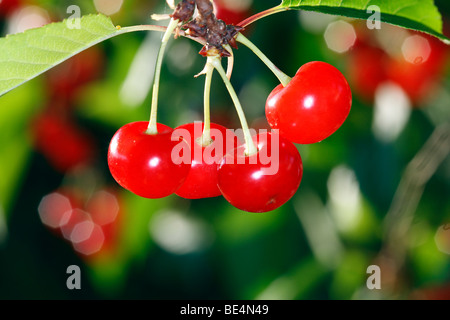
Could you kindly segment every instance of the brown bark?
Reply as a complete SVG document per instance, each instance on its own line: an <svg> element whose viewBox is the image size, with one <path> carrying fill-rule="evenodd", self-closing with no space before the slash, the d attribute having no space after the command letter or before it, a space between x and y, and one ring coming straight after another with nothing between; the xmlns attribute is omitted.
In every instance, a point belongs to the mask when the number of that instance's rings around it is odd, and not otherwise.
<svg viewBox="0 0 450 320"><path fill-rule="evenodd" d="M174 12L171 16L173 19L177 19L181 21L182 22L186 22L190 20L191 20L195 10L195 1L193 0L184 0L178 4Z"/></svg>
<svg viewBox="0 0 450 320"><path fill-rule="evenodd" d="M189 34L193 37L203 38L207 44L200 53L203 55L207 55L212 52L220 54L222 56L230 56L230 53L222 46L229 44L236 48L235 36L244 28L228 25L224 21L217 19L213 12L213 5L210 0L184 0L179 3L172 17L185 23L181 28L189 30ZM196 6L198 10L198 16L194 19L192 19Z"/></svg>

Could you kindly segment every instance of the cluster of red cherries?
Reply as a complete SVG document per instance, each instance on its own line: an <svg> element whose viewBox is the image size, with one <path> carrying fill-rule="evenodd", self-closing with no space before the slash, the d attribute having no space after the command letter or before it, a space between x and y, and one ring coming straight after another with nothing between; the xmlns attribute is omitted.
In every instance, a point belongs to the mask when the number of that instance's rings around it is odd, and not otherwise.
<svg viewBox="0 0 450 320"><path fill-rule="evenodd" d="M269 96L266 105L266 119L274 131L260 133L253 137L258 152L248 155L247 146L235 134L220 124L211 123L211 141L206 144L201 141L202 130L195 129L198 124L192 123L173 129L162 124L157 124L158 134L147 134L148 122L135 122L120 128L111 141L108 154L108 164L112 175L122 187L142 197L154 199L161 198L174 194L187 199L198 199L222 196L234 206L247 212L268 212L280 207L292 197L299 187L303 172L302 159L294 143L305 144L320 142L332 134L343 124L351 108L351 91L345 78L335 67L323 62L311 62L300 68L295 76L287 86L278 85ZM101 72L103 57L98 48L92 48L47 73L48 103L44 111L35 117L31 127L34 138L34 146L56 170L65 173L77 167L91 163L97 153L92 137L78 126L73 117L73 108L78 94L85 85L98 78ZM227 8L225 0L215 1L216 15L228 23L238 23L250 12L236 12ZM173 160L173 151L183 145L183 150L189 150L189 161L179 163ZM5 14L20 5L20 1L1 1ZM184 129L190 135L174 138L174 133ZM274 162L278 171L267 174L267 170ZM271 155L275 145L277 154Z"/></svg>
<svg viewBox="0 0 450 320"><path fill-rule="evenodd" d="M147 134L148 122L134 122L121 127L111 140L108 156L108 164L112 175L122 187L142 197L155 199L175 194L186 199L199 199L223 195L225 199L238 209L250 212L268 212L280 207L294 195L300 184L303 172L302 159L294 143L307 144L319 142L330 136L343 124L351 109L352 97L350 88L344 76L335 67L323 62L311 62L302 66L287 86L280 85L273 90L266 101L266 117L273 131L256 134L253 138L258 150L256 154L247 154L247 145L239 142L238 137L230 135L225 127L217 124L211 124L211 130L228 140L216 139L213 134L211 144L205 146L201 142L201 131L195 129L196 124L190 123L174 129L162 124L158 124L158 134ZM261 155L271 155L273 142L277 142L276 158L272 158L279 170L272 174L264 174L270 165ZM191 150L190 163L173 161L173 151L180 148L180 144L185 144L182 150ZM189 133L189 139L173 139L174 133L182 129Z"/></svg>
<svg viewBox="0 0 450 320"><path fill-rule="evenodd" d="M157 124L157 134L149 134L147 130L149 122L136 122L127 124L118 130L111 141L108 154L108 164L112 175L121 186L139 196L153 199L165 197L174 194L187 199L198 199L222 196L235 207L244 211L258 213L272 211L286 203L296 192L299 187L303 173L302 159L294 143L303 144L317 143L330 136L342 125L349 114L352 102L351 90L345 78L335 67L323 62L310 62L301 67L286 87L281 84L272 91L266 102L266 119L273 131L260 132L252 137L257 150L252 153L246 143L242 143L234 133L221 125L214 123L210 124L211 140L204 143L202 131L204 127L203 123L189 123L174 129L162 124ZM227 10L223 5L226 1L214 1L217 17L231 24L236 23L243 19L248 12L230 15L231 10ZM177 157L185 159L187 157L189 161L175 161L174 150ZM277 169L273 172L269 169L273 166ZM180 150L189 154L180 154Z"/></svg>
<svg viewBox="0 0 450 320"><path fill-rule="evenodd" d="M435 88L442 78L445 72L445 66L448 60L448 46L436 38L416 31L407 31L398 27L385 25L383 29L390 28L388 33L385 29L383 34L377 37L377 33L368 31L363 22L354 22L357 36L356 42L349 55L348 68L349 79L355 93L367 101L372 102L379 87L384 83L389 82L397 84L407 95L415 107L421 106L423 101L433 94Z"/></svg>

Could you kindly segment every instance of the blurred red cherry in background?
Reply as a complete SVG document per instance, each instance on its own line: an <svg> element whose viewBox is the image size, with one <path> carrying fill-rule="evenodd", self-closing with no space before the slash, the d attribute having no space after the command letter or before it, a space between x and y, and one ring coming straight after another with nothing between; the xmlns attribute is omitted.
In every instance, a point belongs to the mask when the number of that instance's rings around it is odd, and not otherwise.
<svg viewBox="0 0 450 320"><path fill-rule="evenodd" d="M56 114L46 113L39 115L33 119L31 126L33 136L33 140L36 150L43 154L52 166L57 170L61 172L65 172L79 165L85 164L92 160L95 154L95 144L93 138L87 133L78 127L72 121L64 119Z"/></svg>

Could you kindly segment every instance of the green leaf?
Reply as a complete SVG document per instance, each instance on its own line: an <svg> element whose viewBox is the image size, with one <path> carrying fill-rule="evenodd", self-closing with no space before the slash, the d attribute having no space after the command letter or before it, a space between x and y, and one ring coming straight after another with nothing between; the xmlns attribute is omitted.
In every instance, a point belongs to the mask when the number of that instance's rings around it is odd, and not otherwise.
<svg viewBox="0 0 450 320"><path fill-rule="evenodd" d="M108 17L101 15L88 15L81 18L79 22L80 29L70 28L73 24L74 20L67 20L57 23L53 23L40 28L32 29L23 33L11 35L0 39L0 96L29 80L41 74L51 68L80 52L96 44L119 34L125 33L124 31L116 28Z"/></svg>
<svg viewBox="0 0 450 320"><path fill-rule="evenodd" d="M433 0L423 0L419 1L405 0L283 0L280 7L305 10L362 19L368 19L373 15L373 11L367 9L372 6L379 6L381 15L381 21L402 27L428 33L448 42L449 40L442 32L443 25L442 18L437 8L434 4Z"/></svg>

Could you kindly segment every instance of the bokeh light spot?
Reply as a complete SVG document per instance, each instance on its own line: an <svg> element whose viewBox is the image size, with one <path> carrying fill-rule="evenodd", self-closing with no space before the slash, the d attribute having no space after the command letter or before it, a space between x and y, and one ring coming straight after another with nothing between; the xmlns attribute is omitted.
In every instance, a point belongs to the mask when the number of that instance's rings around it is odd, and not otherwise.
<svg viewBox="0 0 450 320"><path fill-rule="evenodd" d="M89 221L85 221L81 222L74 226L71 233L70 237L70 241L73 243L80 243L88 239L91 235L94 228L94 224L93 222L88 220Z"/></svg>
<svg viewBox="0 0 450 320"><path fill-rule="evenodd" d="M350 23L340 20L330 23L325 31L324 36L327 45L329 49L338 53L344 53L348 51L352 48L356 41L357 37L354 27Z"/></svg>
<svg viewBox="0 0 450 320"><path fill-rule="evenodd" d="M374 135L381 141L388 143L395 141L398 137L405 127L410 117L412 108L410 99L401 87L394 83L390 83L381 84L378 88L375 95L375 110L372 128Z"/></svg>
<svg viewBox="0 0 450 320"><path fill-rule="evenodd" d="M92 224L92 230L89 237L85 240L81 242L77 243L73 243L73 249L82 254L87 256L95 254L101 250L105 241L105 236L103 231L101 227L96 224Z"/></svg>
<svg viewBox="0 0 450 320"><path fill-rule="evenodd" d="M67 213L69 213L73 210L70 200L65 196L59 193L52 193L48 195L43 197L38 207L38 212L41 220L43 224L49 227L54 229L58 228L64 224L67 219Z"/></svg>
<svg viewBox="0 0 450 320"><path fill-rule="evenodd" d="M37 6L27 6L15 12L11 17L9 22L7 34L11 34L20 33L25 31L29 29L41 27L51 22L50 18L47 11Z"/></svg>
<svg viewBox="0 0 450 320"><path fill-rule="evenodd" d="M450 255L450 224L448 224L440 227L437 231L435 235L435 242L437 247L439 251L448 255Z"/></svg>
<svg viewBox="0 0 450 320"><path fill-rule="evenodd" d="M402 47L402 52L404 59L410 63L415 64L420 64L425 62L429 59L431 52L431 47L427 39L419 35L412 35L414 36L407 37L404 41Z"/></svg>
<svg viewBox="0 0 450 320"><path fill-rule="evenodd" d="M339 228L344 231L349 231L355 228L358 224L361 218L361 193L358 181L357 180L355 172L346 166L338 166L331 171L327 184L328 190L330 197L330 210Z"/></svg>
<svg viewBox="0 0 450 320"><path fill-rule="evenodd" d="M90 214L80 209L75 209L66 213L63 223L60 228L64 238L70 241L72 240L72 233L74 229L79 223L87 221L92 221Z"/></svg>
<svg viewBox="0 0 450 320"><path fill-rule="evenodd" d="M87 212L90 214L94 222L99 225L102 226L112 223L116 220L119 213L120 209L119 203L117 197L113 194L109 192L103 190L96 193L88 203L86 207Z"/></svg>
<svg viewBox="0 0 450 320"><path fill-rule="evenodd" d="M209 247L213 239L212 232L204 222L187 216L184 214L174 211L165 210L156 213L150 222L149 227L150 234L158 245L165 250L172 253L180 255L196 252Z"/></svg>
<svg viewBox="0 0 450 320"><path fill-rule="evenodd" d="M123 0L94 0L94 4L97 11L106 15L112 15L120 11L121 8L123 4Z"/></svg>

